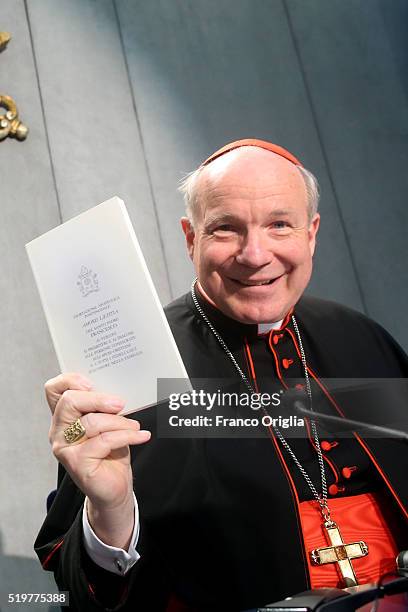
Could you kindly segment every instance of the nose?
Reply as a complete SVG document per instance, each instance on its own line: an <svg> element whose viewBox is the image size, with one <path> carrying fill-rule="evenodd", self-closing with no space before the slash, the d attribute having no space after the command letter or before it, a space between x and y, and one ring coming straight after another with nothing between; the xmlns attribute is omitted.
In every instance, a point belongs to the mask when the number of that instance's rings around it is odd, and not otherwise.
<svg viewBox="0 0 408 612"><path fill-rule="evenodd" d="M261 230L249 230L243 239L239 249L235 257L237 263L252 268L260 268L270 263L273 258L273 254L271 250L271 243Z"/></svg>

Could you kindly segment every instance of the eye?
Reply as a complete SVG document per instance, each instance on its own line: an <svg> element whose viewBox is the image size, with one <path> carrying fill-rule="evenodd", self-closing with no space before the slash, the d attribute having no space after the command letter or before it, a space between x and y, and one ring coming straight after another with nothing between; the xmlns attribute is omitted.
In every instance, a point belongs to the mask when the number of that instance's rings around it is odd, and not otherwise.
<svg viewBox="0 0 408 612"><path fill-rule="evenodd" d="M216 231L222 231L226 232L230 231L234 231L234 227L232 225L228 224L224 224L219 226L218 227L214 229L216 229Z"/></svg>
<svg viewBox="0 0 408 612"><path fill-rule="evenodd" d="M235 227L233 225L229 224L221 224L211 229L211 233L217 235L222 236L234 233L237 231Z"/></svg>
<svg viewBox="0 0 408 612"><path fill-rule="evenodd" d="M292 233L293 227L292 223L288 220L282 219L278 219L272 222L269 227L271 234L277 237L282 237L290 235Z"/></svg>
<svg viewBox="0 0 408 612"><path fill-rule="evenodd" d="M274 229L285 229L289 227L289 223L287 221L283 220L276 220L278 221L274 221L271 225Z"/></svg>

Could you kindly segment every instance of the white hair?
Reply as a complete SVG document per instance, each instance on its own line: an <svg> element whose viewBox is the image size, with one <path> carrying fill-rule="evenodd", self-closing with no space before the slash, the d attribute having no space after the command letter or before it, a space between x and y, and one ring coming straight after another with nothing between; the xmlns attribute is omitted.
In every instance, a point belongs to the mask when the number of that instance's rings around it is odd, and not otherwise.
<svg viewBox="0 0 408 612"><path fill-rule="evenodd" d="M178 189L183 195L187 218L194 227L194 221L197 217L198 197L197 183L202 171L206 166L199 166L197 169L187 174L182 180ZM315 176L308 170L301 166L296 166L304 179L307 195L308 219L310 224L318 209L318 205L320 196L320 191L318 182Z"/></svg>

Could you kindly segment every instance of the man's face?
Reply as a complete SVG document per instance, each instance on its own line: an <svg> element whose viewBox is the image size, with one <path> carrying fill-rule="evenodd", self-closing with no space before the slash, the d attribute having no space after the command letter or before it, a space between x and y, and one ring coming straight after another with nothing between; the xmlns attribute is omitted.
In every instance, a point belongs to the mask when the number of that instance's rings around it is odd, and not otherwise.
<svg viewBox="0 0 408 612"><path fill-rule="evenodd" d="M193 228L185 217L182 221L190 256L194 264L199 282L207 295L224 314L244 323L274 322L281 320L296 303L308 284L312 270L312 259L319 222L319 215L308 221L306 188L299 170L289 161L269 151L253 147L244 147L224 155L204 168L198 180L198 205Z"/></svg>

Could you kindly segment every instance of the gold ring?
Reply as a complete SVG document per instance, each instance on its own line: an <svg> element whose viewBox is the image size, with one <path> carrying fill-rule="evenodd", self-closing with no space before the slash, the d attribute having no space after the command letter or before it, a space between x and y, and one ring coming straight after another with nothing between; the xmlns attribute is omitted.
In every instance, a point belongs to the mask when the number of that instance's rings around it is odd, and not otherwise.
<svg viewBox="0 0 408 612"><path fill-rule="evenodd" d="M79 418L67 427L64 431L64 436L67 443L71 444L79 440L85 436L86 431L81 422Z"/></svg>

